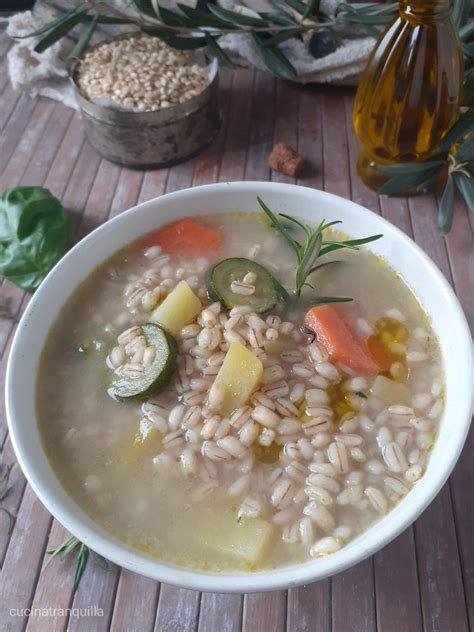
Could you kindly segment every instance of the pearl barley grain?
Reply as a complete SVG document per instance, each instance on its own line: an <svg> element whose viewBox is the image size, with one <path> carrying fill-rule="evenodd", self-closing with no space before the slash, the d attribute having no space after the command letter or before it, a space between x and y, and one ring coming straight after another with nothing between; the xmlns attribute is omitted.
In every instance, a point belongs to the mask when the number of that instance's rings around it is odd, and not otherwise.
<svg viewBox="0 0 474 632"><path fill-rule="evenodd" d="M110 99L123 109L138 111L155 111L185 102L201 93L209 84L208 72L194 63L192 53L172 49L158 38L139 35L130 37L105 43L87 52L81 60L77 77L77 84L83 96L92 101L96 99Z"/></svg>

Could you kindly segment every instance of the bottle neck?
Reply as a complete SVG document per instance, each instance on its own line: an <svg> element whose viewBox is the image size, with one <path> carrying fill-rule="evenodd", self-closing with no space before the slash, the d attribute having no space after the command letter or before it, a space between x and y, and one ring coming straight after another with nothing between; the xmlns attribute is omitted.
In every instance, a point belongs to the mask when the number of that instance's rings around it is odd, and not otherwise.
<svg viewBox="0 0 474 632"><path fill-rule="evenodd" d="M420 20L425 17L431 20L436 19L443 19L450 15L452 4L452 0L400 0L399 3L400 14L403 16L416 18Z"/></svg>

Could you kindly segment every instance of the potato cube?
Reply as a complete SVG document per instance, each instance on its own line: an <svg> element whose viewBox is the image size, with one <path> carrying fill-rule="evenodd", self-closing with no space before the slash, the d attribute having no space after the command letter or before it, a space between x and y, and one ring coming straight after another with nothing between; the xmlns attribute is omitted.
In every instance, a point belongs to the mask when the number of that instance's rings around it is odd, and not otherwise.
<svg viewBox="0 0 474 632"><path fill-rule="evenodd" d="M385 376L379 375L375 379L370 390L371 394L383 402L388 405L399 404L407 404L410 400L410 394L408 388L403 384L387 378Z"/></svg>
<svg viewBox="0 0 474 632"><path fill-rule="evenodd" d="M260 360L249 351L246 347L237 342L231 344L223 363L213 383L223 388L224 398L219 412L224 415L229 415L237 408L245 404L261 379L263 371L263 366Z"/></svg>
<svg viewBox="0 0 474 632"><path fill-rule="evenodd" d="M200 300L194 293L188 284L183 280L178 284L159 306L155 310L151 316L150 321L158 324L162 326L174 335L177 335L184 326L192 322L202 309L202 305Z"/></svg>
<svg viewBox="0 0 474 632"><path fill-rule="evenodd" d="M269 546L273 529L269 523L261 518L243 517L238 521L235 512L225 511L220 516L219 520L207 526L202 536L203 542L206 547L226 556L244 563L252 569L258 564Z"/></svg>

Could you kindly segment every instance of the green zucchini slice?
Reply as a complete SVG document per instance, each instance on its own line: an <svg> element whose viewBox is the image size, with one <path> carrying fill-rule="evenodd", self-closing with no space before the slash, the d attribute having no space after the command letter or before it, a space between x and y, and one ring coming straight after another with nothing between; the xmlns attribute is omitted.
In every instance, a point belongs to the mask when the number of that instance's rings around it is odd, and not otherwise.
<svg viewBox="0 0 474 632"><path fill-rule="evenodd" d="M143 365L143 371L136 376L127 374L123 365L112 382L112 390L116 397L121 399L136 398L141 398L158 393L168 384L176 366L177 350L175 339L164 329L155 323L147 323L141 327L142 333L146 338L148 346L152 346L155 350L155 356L153 362L149 365Z"/></svg>
<svg viewBox="0 0 474 632"><path fill-rule="evenodd" d="M270 310L277 304L278 294L272 275L261 265L251 260L244 258L229 258L219 262L206 273L206 284L208 293L211 299L220 301L223 305L229 309L236 306L249 306L257 313L263 313ZM233 282L241 282L248 272L253 272L256 280L251 283L256 289L252 294L242 294L232 291L231 286Z"/></svg>

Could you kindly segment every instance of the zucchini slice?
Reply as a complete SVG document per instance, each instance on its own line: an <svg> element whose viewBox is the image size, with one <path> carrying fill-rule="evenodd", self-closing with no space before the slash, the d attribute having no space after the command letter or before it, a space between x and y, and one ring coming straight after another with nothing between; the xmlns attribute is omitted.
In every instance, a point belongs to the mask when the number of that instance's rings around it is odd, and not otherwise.
<svg viewBox="0 0 474 632"><path fill-rule="evenodd" d="M217 263L213 268L209 269L206 275L206 284L208 293L211 299L220 301L223 305L229 309L236 306L249 306L257 313L262 313L270 310L277 304L278 294L272 275L261 265L251 260L244 258L228 258ZM249 295L236 293L231 290L232 281L241 282L248 272L253 272L256 276L256 280L251 284L255 286L255 291Z"/></svg>
<svg viewBox="0 0 474 632"><path fill-rule="evenodd" d="M136 376L127 375L122 366L112 383L112 388L116 397L121 399L134 398L142 398L160 392L168 384L176 366L177 350L175 339L163 328L153 323L147 323L141 327L142 333L146 338L148 346L152 346L155 350L155 356L153 362L149 365L143 365L143 374Z"/></svg>

